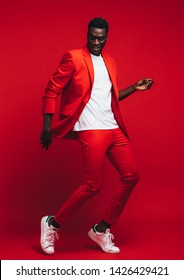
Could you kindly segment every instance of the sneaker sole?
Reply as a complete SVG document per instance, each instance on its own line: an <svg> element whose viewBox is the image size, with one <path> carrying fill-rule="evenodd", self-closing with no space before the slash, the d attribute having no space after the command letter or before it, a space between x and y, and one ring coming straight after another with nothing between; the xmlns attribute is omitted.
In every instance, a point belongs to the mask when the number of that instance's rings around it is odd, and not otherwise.
<svg viewBox="0 0 184 280"><path fill-rule="evenodd" d="M117 252L113 251L108 251L105 249L103 247L100 243L91 232L90 230L88 233L88 236L96 243L101 247L102 251L106 253L115 254L120 253L120 251Z"/></svg>

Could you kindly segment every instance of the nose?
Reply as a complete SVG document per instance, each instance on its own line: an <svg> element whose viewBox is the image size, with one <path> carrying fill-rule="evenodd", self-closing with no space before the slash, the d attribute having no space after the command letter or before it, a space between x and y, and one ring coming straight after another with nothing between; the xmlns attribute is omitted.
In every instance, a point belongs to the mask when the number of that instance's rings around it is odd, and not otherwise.
<svg viewBox="0 0 184 280"><path fill-rule="evenodd" d="M100 43L98 39L96 38L94 41L94 45L99 45L99 43Z"/></svg>

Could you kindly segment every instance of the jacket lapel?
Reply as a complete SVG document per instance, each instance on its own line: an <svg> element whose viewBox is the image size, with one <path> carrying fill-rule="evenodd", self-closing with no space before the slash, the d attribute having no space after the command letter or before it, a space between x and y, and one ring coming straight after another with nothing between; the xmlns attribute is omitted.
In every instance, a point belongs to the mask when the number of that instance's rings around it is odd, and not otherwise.
<svg viewBox="0 0 184 280"><path fill-rule="evenodd" d="M114 73L115 70L113 65L111 59L106 53L102 53L102 56L106 65L111 81L114 89L115 94L117 97L118 99L118 94L117 81L115 76ZM90 78L91 78L91 85L93 85L94 81L94 70L93 66L92 61L89 50L88 49L86 45L82 50L83 55L85 62L86 63Z"/></svg>
<svg viewBox="0 0 184 280"><path fill-rule="evenodd" d="M88 69L89 75L91 79L91 83L93 86L94 80L94 70L91 57L87 47L86 45L82 50L84 59Z"/></svg>
<svg viewBox="0 0 184 280"><path fill-rule="evenodd" d="M113 66L112 61L106 53L102 53L103 58L105 63L110 77L114 90L114 91L118 98L118 93L117 80L115 74L114 76L114 71L115 73L116 69L114 69L114 64Z"/></svg>

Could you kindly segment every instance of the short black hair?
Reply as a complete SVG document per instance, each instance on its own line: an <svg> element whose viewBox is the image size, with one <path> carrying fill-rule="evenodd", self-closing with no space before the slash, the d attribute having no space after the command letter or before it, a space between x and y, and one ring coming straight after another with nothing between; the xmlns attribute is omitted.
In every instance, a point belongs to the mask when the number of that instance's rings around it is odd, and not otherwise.
<svg viewBox="0 0 184 280"><path fill-rule="evenodd" d="M88 24L88 33L91 27L93 27L102 29L106 29L107 34L108 33L109 27L109 25L107 21L103 18L96 17L92 19Z"/></svg>

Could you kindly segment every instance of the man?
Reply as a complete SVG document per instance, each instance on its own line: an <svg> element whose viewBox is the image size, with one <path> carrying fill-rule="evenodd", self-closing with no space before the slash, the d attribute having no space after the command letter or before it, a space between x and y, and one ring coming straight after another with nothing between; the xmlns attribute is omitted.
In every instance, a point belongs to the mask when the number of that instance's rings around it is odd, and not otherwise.
<svg viewBox="0 0 184 280"><path fill-rule="evenodd" d="M105 156L107 156L119 173L121 177L120 186L112 186L112 199L100 222L92 227L88 233L89 237L100 246L103 251L107 253L119 253L120 249L113 244L113 236L110 232L110 227L116 223L120 216L131 192L139 178L136 166L130 146L126 129L121 116L119 105L119 101L125 98L137 90L144 90L149 89L154 81L150 78L143 79L123 90L118 90L117 81L117 73L114 61L108 54L102 51L106 43L108 35L108 22L101 18L94 18L88 23L87 44L84 48L69 51L63 55L60 64L47 85L43 98L43 112L44 118L43 125L43 129L40 137L42 146L47 150L52 141L52 137L60 137L77 139L80 143L81 147L84 165L84 178L82 183L74 192L54 216L46 216L41 219L41 246L43 251L48 254L54 254L54 243L56 238L58 238L58 232L63 226L66 220L86 201L99 191L102 183ZM55 111L56 103L58 95L61 95L60 112L60 120L51 129L52 117Z"/></svg>

